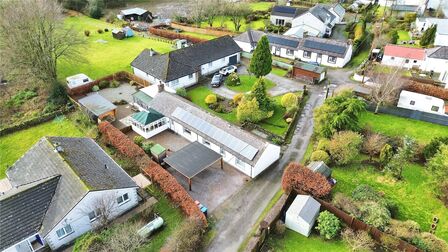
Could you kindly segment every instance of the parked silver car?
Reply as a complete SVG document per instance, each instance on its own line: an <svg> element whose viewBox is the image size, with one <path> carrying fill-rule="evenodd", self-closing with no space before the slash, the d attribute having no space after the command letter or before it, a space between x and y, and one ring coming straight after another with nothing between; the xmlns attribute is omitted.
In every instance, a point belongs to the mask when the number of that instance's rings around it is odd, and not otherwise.
<svg viewBox="0 0 448 252"><path fill-rule="evenodd" d="M237 72L237 67L235 65L232 65L225 67L220 70L219 73L224 76L226 76L232 73Z"/></svg>

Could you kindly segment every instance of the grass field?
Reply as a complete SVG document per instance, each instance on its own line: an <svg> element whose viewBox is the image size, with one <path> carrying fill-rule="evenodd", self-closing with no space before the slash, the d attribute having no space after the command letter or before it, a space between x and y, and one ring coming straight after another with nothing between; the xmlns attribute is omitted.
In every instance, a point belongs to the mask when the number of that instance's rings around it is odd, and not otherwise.
<svg viewBox="0 0 448 252"><path fill-rule="evenodd" d="M408 41L411 40L410 33L410 32L404 30L400 30L396 33L398 33L398 42L404 41Z"/></svg>
<svg viewBox="0 0 448 252"><path fill-rule="evenodd" d="M265 23L270 21L265 19L261 19L248 23L246 23L244 19L241 23L241 26L238 32L243 32L250 28L256 30L260 28L264 28L265 27ZM227 17L216 17L213 23L213 27L221 27L221 19L224 18L223 27L233 32L237 32L233 23L230 19L230 17L225 16ZM208 28L209 24L205 22L204 21L201 25L202 28Z"/></svg>
<svg viewBox="0 0 448 252"><path fill-rule="evenodd" d="M312 252L323 251L342 252L346 252L351 251L347 244L346 244L341 240L332 240L328 241L324 239L316 234L312 234L308 237L299 234L291 230L287 229L285 233L284 237L278 237L275 235L270 235L267 244L275 251L307 251Z"/></svg>
<svg viewBox="0 0 448 252"><path fill-rule="evenodd" d="M122 40L112 38L111 30L116 27L103 21L90 18L86 16L80 15L73 17L67 17L64 22L67 27L72 27L77 30L82 35L86 29L90 31L90 36L86 37L83 35L86 40L85 48L81 49L85 58L84 62L73 61L67 62L61 62L58 68L58 75L59 79L65 79L65 77L79 73L85 73L90 77L95 79L119 71L126 70L131 71L130 63L144 48L151 48L160 53L164 53L172 50L172 44L136 36ZM109 28L109 32L99 34L96 30Z"/></svg>
<svg viewBox="0 0 448 252"><path fill-rule="evenodd" d="M251 90L253 85L257 79L255 76L251 75L240 75L239 78L240 76L241 85L237 86L225 86L228 88L234 91L243 93L248 92ZM271 81L267 79L265 79L265 84L266 90L268 90L276 86L276 84Z"/></svg>
<svg viewBox="0 0 448 252"><path fill-rule="evenodd" d="M204 101L206 96L214 93L210 89L205 86L198 86L188 91L188 96L191 101L202 108L222 118L227 121L237 125L239 124L236 117L236 109L229 113L218 113L208 108ZM280 104L281 95L273 98L274 104L274 113L272 117L258 123L261 126L265 129L275 134L280 135L285 134L288 125L283 118L285 112L285 108L283 108Z"/></svg>
<svg viewBox="0 0 448 252"><path fill-rule="evenodd" d="M288 72L289 71L281 68L275 67L273 67L271 73L281 77L284 77Z"/></svg>
<svg viewBox="0 0 448 252"><path fill-rule="evenodd" d="M433 138L439 136L448 136L448 128L445 126L430 123L411 119L393 116L392 115L380 114L375 115L375 114L370 112L366 112L360 117L360 121L362 126L369 125L374 131L382 133L389 136L404 136L406 135L414 138L418 141L422 143L427 143Z"/></svg>
<svg viewBox="0 0 448 252"><path fill-rule="evenodd" d="M0 158L1 162L0 171L0 179L6 177L5 172L8 166L12 165L40 139L45 136L57 136L80 137L84 135L76 125L71 121L65 118L61 118L48 122L33 127L0 137Z"/></svg>
<svg viewBox="0 0 448 252"><path fill-rule="evenodd" d="M274 3L272 2L253 2L249 3L250 6L253 11L265 11L270 10L268 9L274 5Z"/></svg>
<svg viewBox="0 0 448 252"><path fill-rule="evenodd" d="M189 32L183 31L181 34L187 35L195 37L202 39L205 39L210 40L216 38L217 38L217 36L206 34L193 32Z"/></svg>
<svg viewBox="0 0 448 252"><path fill-rule="evenodd" d="M359 52L355 57L353 57L347 65L346 67L351 68L355 68L359 66L362 62L368 58L369 54L369 48L365 48Z"/></svg>

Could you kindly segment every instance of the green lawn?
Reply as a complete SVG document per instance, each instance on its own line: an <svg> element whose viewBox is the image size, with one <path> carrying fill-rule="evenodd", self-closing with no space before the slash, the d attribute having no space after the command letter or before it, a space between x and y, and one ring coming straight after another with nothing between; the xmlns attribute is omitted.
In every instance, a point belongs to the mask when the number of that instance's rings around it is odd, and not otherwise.
<svg viewBox="0 0 448 252"><path fill-rule="evenodd" d="M281 68L275 67L273 67L271 73L281 77L284 77L288 72L289 71Z"/></svg>
<svg viewBox="0 0 448 252"><path fill-rule="evenodd" d="M111 30L116 27L113 25L100 20L93 19L86 16L81 15L74 17L67 17L64 22L67 27L72 27L83 34L85 29L90 31L90 36L86 37L82 34L86 40L85 48L82 49L82 53L86 60L85 62L81 62L73 61L60 63L58 69L59 78L64 79L65 77L79 73L85 73L90 77L95 79L119 71L126 70L131 71L130 63L144 48L151 48L160 53L165 53L172 50L172 44L141 37L137 36L123 40L119 40L112 38ZM100 34L96 30L108 28L110 31Z"/></svg>
<svg viewBox="0 0 448 252"><path fill-rule="evenodd" d="M401 30L399 30L398 33L399 38L398 39L399 43L401 41L407 41L411 40L410 33L409 31Z"/></svg>
<svg viewBox="0 0 448 252"><path fill-rule="evenodd" d="M249 3L250 6L253 11L265 11L270 10L268 9L274 5L274 3L272 2L253 2Z"/></svg>
<svg viewBox="0 0 448 252"><path fill-rule="evenodd" d="M448 136L448 127L436 124L405 118L390 115L382 114L375 114L371 112L366 112L360 117L360 121L362 126L369 125L374 131L382 133L389 136L403 136L407 135L414 138L418 141L422 143L428 143L432 138L440 136Z"/></svg>
<svg viewBox="0 0 448 252"><path fill-rule="evenodd" d="M364 48L354 57L353 57L347 65L346 67L351 68L355 68L359 66L362 62L368 58L369 54L369 48Z"/></svg>
<svg viewBox="0 0 448 252"><path fill-rule="evenodd" d="M47 136L57 136L80 137L84 135L78 127L71 121L65 118L61 118L48 122L33 127L0 137L0 158L1 162L0 171L0 179L5 177L5 172L8 166L11 166L17 160L42 137Z"/></svg>
<svg viewBox="0 0 448 252"><path fill-rule="evenodd" d="M244 19L241 23L241 26L238 32L245 32L248 28L252 29L257 30L265 27L265 22L269 22L270 21L265 19L261 19L248 23L246 23ZM225 28L233 32L237 32L233 23L230 19L231 18L226 16L224 19L223 28ZM213 27L221 27L221 19L224 17L216 17L213 23ZM208 28L210 25L206 22L202 22L201 27L204 28Z"/></svg>
<svg viewBox="0 0 448 252"><path fill-rule="evenodd" d="M181 34L187 35L195 37L202 39L205 39L210 40L216 38L217 38L217 36L206 34L201 33L189 32L183 31Z"/></svg>
<svg viewBox="0 0 448 252"><path fill-rule="evenodd" d="M342 252L346 252L351 251L347 244L340 240L331 240L329 241L325 240L316 234L311 234L308 238L294 231L287 229L283 238L273 235L269 236L268 241L268 245L275 251L307 251L312 252L323 251Z"/></svg>
<svg viewBox="0 0 448 252"><path fill-rule="evenodd" d="M281 96L273 97L274 105L274 113L272 117L265 120L259 123L262 127L268 131L281 136L285 134L288 124L283 118L285 112L285 108L280 105ZM208 108L204 101L206 96L214 92L205 86L198 86L187 91L188 96L191 101L202 108L222 118L227 121L237 125L239 124L236 117L236 109L229 113L218 113ZM299 95L301 93L296 93Z"/></svg>
<svg viewBox="0 0 448 252"><path fill-rule="evenodd" d="M403 172L403 181L395 182L370 166L366 166L358 163L343 167L333 167L333 177L338 181L332 192L341 192L350 196L354 188L361 184L367 184L386 194L384 195L398 205L398 214L397 219L404 220L410 219L418 222L424 231L429 231L430 225L434 216L440 217L440 221L438 225L436 235L444 240L448 241L448 209L433 194L433 186L428 173L423 166L416 164L407 164Z"/></svg>
<svg viewBox="0 0 448 252"><path fill-rule="evenodd" d="M241 85L237 86L225 86L228 88L234 91L238 92L243 93L251 91L253 85L257 79L254 75L240 75L239 78L240 76ZM266 90L268 90L276 86L276 84L269 80L265 78L265 82Z"/></svg>

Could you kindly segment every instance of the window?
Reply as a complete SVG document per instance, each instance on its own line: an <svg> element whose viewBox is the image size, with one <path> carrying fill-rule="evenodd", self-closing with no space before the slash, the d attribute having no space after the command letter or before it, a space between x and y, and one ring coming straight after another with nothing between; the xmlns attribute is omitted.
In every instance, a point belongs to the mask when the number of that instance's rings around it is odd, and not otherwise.
<svg viewBox="0 0 448 252"><path fill-rule="evenodd" d="M332 56L328 56L328 62L331 63L336 63L337 58Z"/></svg>
<svg viewBox="0 0 448 252"><path fill-rule="evenodd" d="M174 80L170 83L172 83L171 86L175 86L179 84L179 80L177 79L175 80Z"/></svg>
<svg viewBox="0 0 448 252"><path fill-rule="evenodd" d="M126 193L122 195L118 197L117 196L117 201L118 205L121 205L127 202L128 200L129 202L129 198L128 193Z"/></svg>
<svg viewBox="0 0 448 252"><path fill-rule="evenodd" d="M439 107L437 106L432 106L431 109L431 111L438 112L439 111Z"/></svg>
<svg viewBox="0 0 448 252"><path fill-rule="evenodd" d="M236 157L235 164L240 167L244 167L244 162L241 160L237 158Z"/></svg>
<svg viewBox="0 0 448 252"><path fill-rule="evenodd" d="M98 216L97 212L94 210L95 211L90 211L92 212L88 213L88 215L90 222L92 222L96 220Z"/></svg>
<svg viewBox="0 0 448 252"><path fill-rule="evenodd" d="M191 131L185 128L184 129L184 133L186 133L190 135L191 135Z"/></svg>
<svg viewBox="0 0 448 252"><path fill-rule="evenodd" d="M67 225L60 229L56 231L56 233L59 239L61 239L69 235L74 232L74 231L69 223L68 225Z"/></svg>
<svg viewBox="0 0 448 252"><path fill-rule="evenodd" d="M411 100L410 103L410 105L415 105L415 101Z"/></svg>
<svg viewBox="0 0 448 252"><path fill-rule="evenodd" d="M395 58L396 57L391 57L391 60L394 60Z"/></svg>
<svg viewBox="0 0 448 252"><path fill-rule="evenodd" d="M213 66L213 62L211 62L207 64L209 65L207 66L212 67Z"/></svg>
<svg viewBox="0 0 448 252"><path fill-rule="evenodd" d="M193 74L191 74L188 76L190 80L191 79L193 78Z"/></svg>
<svg viewBox="0 0 448 252"><path fill-rule="evenodd" d="M413 63L417 63L417 60L414 60Z"/></svg>
<svg viewBox="0 0 448 252"><path fill-rule="evenodd" d="M209 146L210 146L210 142L206 141L208 140L203 139L203 144Z"/></svg>
<svg viewBox="0 0 448 252"><path fill-rule="evenodd" d="M285 24L285 20L283 19L276 19L276 25L279 26L284 26Z"/></svg>
<svg viewBox="0 0 448 252"><path fill-rule="evenodd" d="M409 63L409 59L407 59L406 58L405 63Z"/></svg>
<svg viewBox="0 0 448 252"><path fill-rule="evenodd" d="M306 58L311 58L311 52L307 51L304 51L303 53L303 57Z"/></svg>
<svg viewBox="0 0 448 252"><path fill-rule="evenodd" d="M287 49L286 52L287 55L293 55L294 53L294 51L290 49Z"/></svg>

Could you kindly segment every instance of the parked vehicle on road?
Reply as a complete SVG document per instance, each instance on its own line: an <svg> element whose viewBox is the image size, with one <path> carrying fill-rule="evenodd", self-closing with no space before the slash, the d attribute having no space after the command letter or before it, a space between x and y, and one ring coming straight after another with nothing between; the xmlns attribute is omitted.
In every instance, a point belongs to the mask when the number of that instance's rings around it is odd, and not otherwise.
<svg viewBox="0 0 448 252"><path fill-rule="evenodd" d="M222 75L226 76L237 71L237 67L233 65L231 65L226 67L225 67L220 70L219 73Z"/></svg>
<svg viewBox="0 0 448 252"><path fill-rule="evenodd" d="M224 78L222 74L218 73L217 73L212 77L211 86L214 87L220 87L222 83Z"/></svg>

